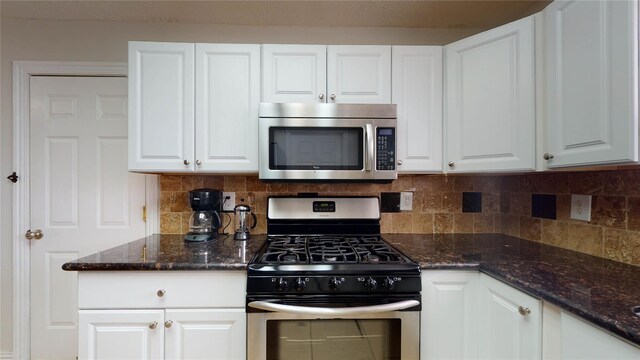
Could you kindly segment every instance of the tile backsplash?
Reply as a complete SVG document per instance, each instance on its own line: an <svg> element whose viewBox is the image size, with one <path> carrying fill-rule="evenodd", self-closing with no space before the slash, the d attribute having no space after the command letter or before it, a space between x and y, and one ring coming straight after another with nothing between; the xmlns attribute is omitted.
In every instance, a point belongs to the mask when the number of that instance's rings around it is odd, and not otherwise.
<svg viewBox="0 0 640 360"><path fill-rule="evenodd" d="M535 241L636 265L640 265L640 170L609 171L570 173L537 173L495 176L469 175L402 175L391 184L262 183L256 176L214 176L160 175L161 197L161 233L183 233L188 231L188 220L191 213L186 194L191 189L207 187L236 193L236 203L243 201L253 208L258 217L258 224L253 233L266 233L266 198L271 195L293 195L303 192L316 192L322 195L369 195L380 196L381 192L414 191L413 210L405 212L382 213L381 232L386 233L466 233L499 232ZM587 223L570 219L570 194L593 194L591 222ZM556 195L556 220L532 217L532 194ZM468 200L472 195L474 212L463 212L463 192ZM233 213L223 217L223 224L231 222L226 232L233 232Z"/></svg>

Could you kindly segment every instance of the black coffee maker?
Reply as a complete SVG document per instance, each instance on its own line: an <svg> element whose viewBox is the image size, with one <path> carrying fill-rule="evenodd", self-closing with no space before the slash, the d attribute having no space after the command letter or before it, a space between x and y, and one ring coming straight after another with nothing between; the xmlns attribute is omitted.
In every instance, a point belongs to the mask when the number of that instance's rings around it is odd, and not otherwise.
<svg viewBox="0 0 640 360"><path fill-rule="evenodd" d="M189 192L189 202L193 212L189 221L190 231L185 235L184 240L191 242L202 242L211 240L215 238L218 230L221 226L221 221L220 217L222 202L222 192L218 190L202 188L204 189L196 189Z"/></svg>

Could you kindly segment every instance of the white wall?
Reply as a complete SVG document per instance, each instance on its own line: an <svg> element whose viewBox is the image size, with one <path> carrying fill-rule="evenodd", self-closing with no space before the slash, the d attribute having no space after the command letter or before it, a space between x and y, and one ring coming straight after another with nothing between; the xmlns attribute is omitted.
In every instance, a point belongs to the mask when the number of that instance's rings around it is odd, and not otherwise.
<svg viewBox="0 0 640 360"><path fill-rule="evenodd" d="M25 239L12 239L12 184L4 178L12 172L13 147L12 134L12 62L16 60L51 61L127 61L127 40L200 42L251 43L377 44L421 44L438 45L448 43L481 31L480 29L428 29L394 28L318 28L214 25L192 24L126 23L85 21L53 21L2 19L0 26L0 75L2 79L0 91L0 190L0 263L1 267L0 290L0 353L12 350L12 242Z"/></svg>

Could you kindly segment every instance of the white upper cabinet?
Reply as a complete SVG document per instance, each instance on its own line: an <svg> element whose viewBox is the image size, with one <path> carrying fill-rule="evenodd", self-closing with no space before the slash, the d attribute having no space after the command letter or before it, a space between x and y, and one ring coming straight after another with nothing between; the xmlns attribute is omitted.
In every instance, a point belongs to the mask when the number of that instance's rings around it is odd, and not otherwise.
<svg viewBox="0 0 640 360"><path fill-rule="evenodd" d="M329 95L328 102L343 103L391 103L391 46L362 46L332 45L327 47L327 91Z"/></svg>
<svg viewBox="0 0 640 360"><path fill-rule="evenodd" d="M535 166L535 98L534 17L528 17L470 37L445 46L446 68L446 108L445 112L446 140L445 169L451 172L534 170Z"/></svg>
<svg viewBox="0 0 640 360"><path fill-rule="evenodd" d="M157 172L243 173L258 172L257 126L260 86L260 45L162 43L148 42L129 42L129 100L130 108L129 131L129 167L130 171Z"/></svg>
<svg viewBox="0 0 640 360"><path fill-rule="evenodd" d="M542 352L541 330L542 324L542 310L541 301L530 296L485 274L480 274L480 292L479 359L540 359Z"/></svg>
<svg viewBox="0 0 640 360"><path fill-rule="evenodd" d="M263 76L262 89L262 102L281 103L289 102L300 103L326 103L326 45L262 45L262 72Z"/></svg>
<svg viewBox="0 0 640 360"><path fill-rule="evenodd" d="M437 172L442 171L442 86L443 81L442 72L442 46L392 46L392 103L397 104L398 117L397 122L397 146L398 172L405 173Z"/></svg>
<svg viewBox="0 0 640 360"><path fill-rule="evenodd" d="M367 46L363 45L345 46L303 45L262 45L262 101L283 103L288 102L317 103L391 103L391 46Z"/></svg>
<svg viewBox="0 0 640 360"><path fill-rule="evenodd" d="M134 171L148 171L185 172L194 170L193 165L185 165L185 161L190 164L194 156L194 44L179 43L130 42L129 47L129 170Z"/></svg>
<svg viewBox="0 0 640 360"><path fill-rule="evenodd" d="M546 148L537 155L546 157L548 168L638 161L638 1L555 1L544 10L545 27L546 75Z"/></svg>
<svg viewBox="0 0 640 360"><path fill-rule="evenodd" d="M236 173L249 172L256 172L258 168L258 108L260 100L260 46L239 44L196 44L196 90L195 163L197 172L232 172Z"/></svg>

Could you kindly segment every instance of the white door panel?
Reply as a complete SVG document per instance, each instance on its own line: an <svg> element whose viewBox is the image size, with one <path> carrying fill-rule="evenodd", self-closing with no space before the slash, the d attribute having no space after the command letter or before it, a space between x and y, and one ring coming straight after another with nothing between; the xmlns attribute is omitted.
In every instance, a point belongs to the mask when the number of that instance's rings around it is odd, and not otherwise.
<svg viewBox="0 0 640 360"><path fill-rule="evenodd" d="M41 240L31 240L30 250L31 266L31 352L32 358L73 358L77 353L77 273L61 271L61 267L65 262L145 236L145 225L142 219L142 209L145 204L145 175L129 173L127 169L127 119L126 106L127 80L122 78L58 77L32 77L30 84L30 230L42 229L44 236Z"/></svg>

